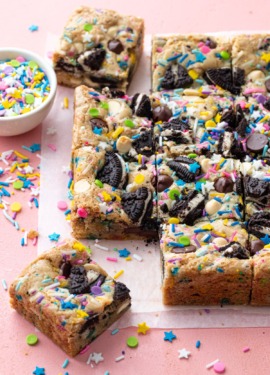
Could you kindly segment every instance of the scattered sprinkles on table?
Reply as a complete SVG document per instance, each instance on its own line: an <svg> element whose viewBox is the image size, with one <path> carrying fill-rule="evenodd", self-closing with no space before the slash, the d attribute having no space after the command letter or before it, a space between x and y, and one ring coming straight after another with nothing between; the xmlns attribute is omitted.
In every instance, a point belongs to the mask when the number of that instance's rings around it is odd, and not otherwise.
<svg viewBox="0 0 270 375"><path fill-rule="evenodd" d="M38 31L39 27L37 25L33 24L30 26L29 26L28 30L32 32Z"/></svg>
<svg viewBox="0 0 270 375"><path fill-rule="evenodd" d="M179 354L178 358L181 359L185 358L186 359L190 358L189 357L190 354L191 356L191 352L188 351L184 348L180 350L178 350Z"/></svg>
<svg viewBox="0 0 270 375"><path fill-rule="evenodd" d="M138 326L137 332L140 333L144 334L145 335L150 328L145 322L141 322L143 323L139 323Z"/></svg>
<svg viewBox="0 0 270 375"><path fill-rule="evenodd" d="M168 341L172 343L173 340L177 338L175 334L174 335L172 331L166 332L165 330L164 335L164 341Z"/></svg>
<svg viewBox="0 0 270 375"><path fill-rule="evenodd" d="M23 56L19 56L15 59L0 60L0 117L8 117L22 115L27 113L40 106L47 98L50 92L50 84L46 75L36 62L31 60L27 61Z"/></svg>

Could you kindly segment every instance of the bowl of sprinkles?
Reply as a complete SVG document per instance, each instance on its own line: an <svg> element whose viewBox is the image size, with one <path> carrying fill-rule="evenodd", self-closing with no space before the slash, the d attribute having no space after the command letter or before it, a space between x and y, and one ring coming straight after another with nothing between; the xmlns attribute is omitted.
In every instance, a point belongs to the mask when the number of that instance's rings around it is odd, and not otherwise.
<svg viewBox="0 0 270 375"><path fill-rule="evenodd" d="M13 48L0 48L0 136L13 136L25 133L31 130L40 124L48 114L52 106L55 97L57 84L56 77L54 71L48 62L36 54L28 50Z"/></svg>

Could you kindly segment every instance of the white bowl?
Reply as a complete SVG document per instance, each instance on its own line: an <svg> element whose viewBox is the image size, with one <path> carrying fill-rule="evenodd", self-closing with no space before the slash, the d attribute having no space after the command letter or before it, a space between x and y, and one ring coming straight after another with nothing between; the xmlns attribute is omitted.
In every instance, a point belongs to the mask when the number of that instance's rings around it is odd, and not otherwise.
<svg viewBox="0 0 270 375"><path fill-rule="evenodd" d="M0 48L0 60L17 58L19 56L23 56L27 61L32 60L37 62L40 67L45 73L49 81L50 85L50 92L45 102L44 102L39 106L31 111L27 113L16 116L6 117L0 117L0 136L13 136L25 133L31 130L40 124L45 118L48 114L53 104L56 94L57 82L55 73L53 69L50 65L45 59L34 53L30 51L24 49L16 48Z"/></svg>

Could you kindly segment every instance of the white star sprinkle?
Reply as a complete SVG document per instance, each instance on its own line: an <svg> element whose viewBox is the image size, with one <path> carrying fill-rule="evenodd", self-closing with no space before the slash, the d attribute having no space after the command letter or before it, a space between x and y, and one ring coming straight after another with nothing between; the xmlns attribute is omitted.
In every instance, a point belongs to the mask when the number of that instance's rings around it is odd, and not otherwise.
<svg viewBox="0 0 270 375"><path fill-rule="evenodd" d="M107 206L106 202L102 202L104 203L99 203L99 205L100 209L103 214L106 214Z"/></svg>
<svg viewBox="0 0 270 375"><path fill-rule="evenodd" d="M34 168L29 165L25 167L24 168L24 172L28 174L29 174L33 173L34 169Z"/></svg>
<svg viewBox="0 0 270 375"><path fill-rule="evenodd" d="M38 187L39 188L35 188L31 187L31 195L34 196L38 196L40 192L40 188Z"/></svg>
<svg viewBox="0 0 270 375"><path fill-rule="evenodd" d="M205 182L204 187L205 191L210 192L208 191L214 190L214 182L206 181L206 184Z"/></svg>
<svg viewBox="0 0 270 375"><path fill-rule="evenodd" d="M92 41L92 36L91 34L86 32L87 33L85 33L82 35L83 43L90 42Z"/></svg>
<svg viewBox="0 0 270 375"><path fill-rule="evenodd" d="M180 350L178 350L179 354L178 358L180 358L180 359L184 358L188 359L189 357L190 354L191 356L191 352L188 351L184 348Z"/></svg>
<svg viewBox="0 0 270 375"><path fill-rule="evenodd" d="M46 134L48 135L52 135L56 134L56 128L52 127L48 127L46 130Z"/></svg>
<svg viewBox="0 0 270 375"><path fill-rule="evenodd" d="M104 361L104 359L102 355L102 353L97 353L93 352L92 354L91 352L91 361L93 361L97 364L102 361Z"/></svg>
<svg viewBox="0 0 270 375"><path fill-rule="evenodd" d="M253 166L254 170L260 170L258 169L262 168L262 164L261 160L254 160L253 162Z"/></svg>
<svg viewBox="0 0 270 375"><path fill-rule="evenodd" d="M69 174L70 168L69 166L62 166L62 172L67 174L68 172Z"/></svg>

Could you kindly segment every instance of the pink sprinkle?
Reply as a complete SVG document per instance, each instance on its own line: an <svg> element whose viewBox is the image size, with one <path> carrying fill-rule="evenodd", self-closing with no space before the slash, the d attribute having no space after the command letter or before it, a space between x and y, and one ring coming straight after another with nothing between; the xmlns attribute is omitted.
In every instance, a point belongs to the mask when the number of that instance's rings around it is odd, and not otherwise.
<svg viewBox="0 0 270 375"><path fill-rule="evenodd" d="M251 350L250 349L249 347L244 347L243 350L243 352L247 352Z"/></svg>
<svg viewBox="0 0 270 375"><path fill-rule="evenodd" d="M123 60L124 59L126 61L128 61L129 57L128 55L124 56Z"/></svg>
<svg viewBox="0 0 270 375"><path fill-rule="evenodd" d="M81 350L80 354L84 354L90 347L90 345L87 345L86 347Z"/></svg>
<svg viewBox="0 0 270 375"><path fill-rule="evenodd" d="M53 51L48 51L47 53L47 57L51 59L53 55Z"/></svg>
<svg viewBox="0 0 270 375"><path fill-rule="evenodd" d="M15 59L20 62L25 62L26 61L24 57L23 56L19 56Z"/></svg>
<svg viewBox="0 0 270 375"><path fill-rule="evenodd" d="M265 91L265 89L263 88L248 88L250 89L246 89L243 94L244 95L254 93L259 93L257 92L264 93Z"/></svg>
<svg viewBox="0 0 270 375"><path fill-rule="evenodd" d="M157 46L156 51L160 53L161 52L164 50L160 47L158 47Z"/></svg>
<svg viewBox="0 0 270 375"><path fill-rule="evenodd" d="M205 54L209 53L211 49L207 46L205 45L201 47L200 50L203 54Z"/></svg>
<svg viewBox="0 0 270 375"><path fill-rule="evenodd" d="M107 257L106 260L114 262L118 262L118 259L116 258L111 257Z"/></svg>
<svg viewBox="0 0 270 375"><path fill-rule="evenodd" d="M55 145L51 144L46 145L53 151L56 151L57 150Z"/></svg>
<svg viewBox="0 0 270 375"><path fill-rule="evenodd" d="M88 215L88 211L87 213L86 209L82 208L78 208L77 213L78 216L84 218L86 218Z"/></svg>
<svg viewBox="0 0 270 375"><path fill-rule="evenodd" d="M215 372L219 374L221 374L225 372L225 365L221 362L216 362L218 363L214 364L214 368L213 366Z"/></svg>
<svg viewBox="0 0 270 375"><path fill-rule="evenodd" d="M0 90L4 90L8 87L4 82L0 82Z"/></svg>
<svg viewBox="0 0 270 375"><path fill-rule="evenodd" d="M59 210L66 210L68 206L66 202L64 201L58 201L57 206Z"/></svg>
<svg viewBox="0 0 270 375"><path fill-rule="evenodd" d="M32 246L36 246L38 238L39 237L35 237L33 240L32 244L34 245Z"/></svg>

